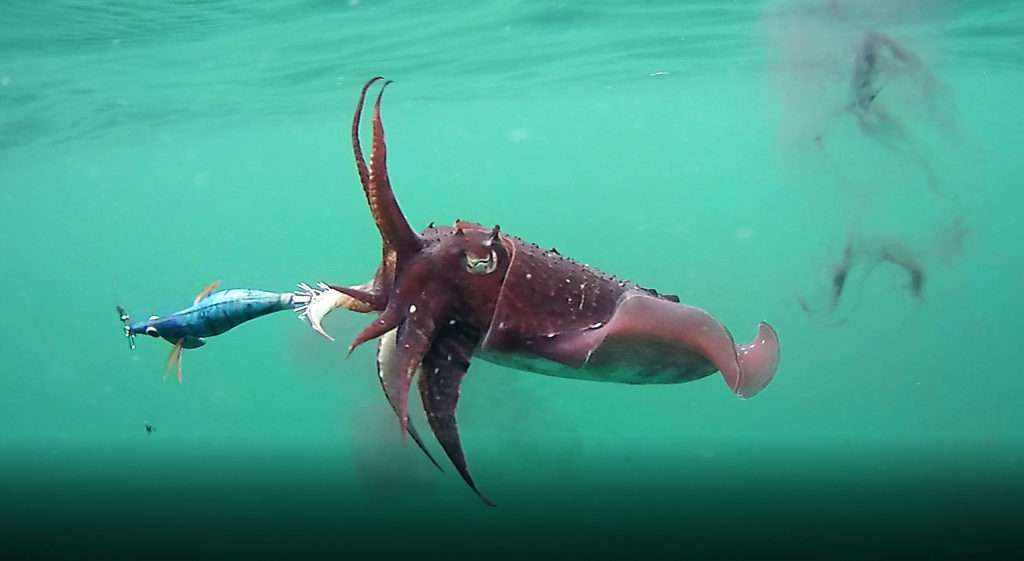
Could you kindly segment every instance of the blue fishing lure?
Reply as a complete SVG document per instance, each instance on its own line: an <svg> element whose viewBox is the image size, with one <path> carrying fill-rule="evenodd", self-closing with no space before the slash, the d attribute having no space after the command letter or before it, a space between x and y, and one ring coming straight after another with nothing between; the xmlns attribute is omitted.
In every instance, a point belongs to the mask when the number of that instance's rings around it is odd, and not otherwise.
<svg viewBox="0 0 1024 561"><path fill-rule="evenodd" d="M294 310L301 311L308 302L308 296L301 293L281 293L251 289L231 289L216 291L219 286L219 281L211 284L198 294L191 306L166 316L151 316L147 320L133 322L123 307L117 307L131 349L135 349L135 335L145 335L166 340L174 346L167 364L168 368L177 367L178 382L182 383L181 355L183 350L198 348L205 344L203 338L219 335L247 321L282 310Z"/></svg>

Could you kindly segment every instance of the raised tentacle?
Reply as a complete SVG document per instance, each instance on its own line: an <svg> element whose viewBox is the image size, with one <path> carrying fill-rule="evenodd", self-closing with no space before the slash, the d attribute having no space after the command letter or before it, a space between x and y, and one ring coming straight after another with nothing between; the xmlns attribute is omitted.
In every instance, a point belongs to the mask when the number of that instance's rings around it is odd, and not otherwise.
<svg viewBox="0 0 1024 561"><path fill-rule="evenodd" d="M496 505L480 492L470 474L459 436L455 413L460 395L461 383L468 369L473 349L477 342L465 336L447 331L435 340L423 362L419 380L419 387L422 402L432 429L438 441L465 482L489 507Z"/></svg>
<svg viewBox="0 0 1024 561"><path fill-rule="evenodd" d="M356 165L361 184L369 201L371 195L371 190L369 180L370 175L361 148L359 137L359 128L366 94L370 86L384 77L376 76L365 83L361 90L357 104L351 128L351 141Z"/></svg>
<svg viewBox="0 0 1024 561"><path fill-rule="evenodd" d="M419 237L409 225L397 202L391 186L387 168L387 151L380 111L382 96L390 81L386 81L378 94L373 110L371 163L367 196L370 207L385 244L393 248L399 255L414 253L422 247Z"/></svg>
<svg viewBox="0 0 1024 561"><path fill-rule="evenodd" d="M380 221L375 209L374 202L377 190L371 187L370 180L370 173L363 155L359 138L359 128L366 94L370 86L384 77L376 76L368 81L361 90L351 128L351 141L358 175L375 221L380 229ZM386 305L386 296L390 291L396 265L396 256L387 239L382 233L383 240L381 269L374 280L374 292L382 296L380 301L375 303L375 309L382 310Z"/></svg>
<svg viewBox="0 0 1024 561"><path fill-rule="evenodd" d="M359 141L359 127L366 93L369 87L382 78L376 76L365 84L361 91L351 130L353 148L357 169L371 213L383 239L385 256L389 247L400 253L413 253L421 247L419 237L410 227L396 201L387 172L386 157L386 147L380 115L380 106L383 92L390 81L385 82L378 95L374 107L371 156L369 170L364 160Z"/></svg>

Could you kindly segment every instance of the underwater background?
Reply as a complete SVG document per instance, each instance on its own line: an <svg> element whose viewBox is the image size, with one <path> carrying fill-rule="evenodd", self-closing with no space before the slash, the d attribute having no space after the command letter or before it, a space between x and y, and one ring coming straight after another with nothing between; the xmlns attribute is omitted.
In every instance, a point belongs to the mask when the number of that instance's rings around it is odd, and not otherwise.
<svg viewBox="0 0 1024 561"><path fill-rule="evenodd" d="M531 552L668 554L695 558L891 556L988 557L1006 555L1023 520L1024 419L1018 294L1024 279L1020 231L1024 4L1011 1L592 2L488 0L476 2L324 1L99 2L6 0L0 13L0 283L5 319L0 325L0 505L6 551L27 558L136 558L316 556L334 553L505 556ZM181 309L208 283L288 292L299 282L362 283L377 269L380 244L356 176L347 131L361 84L376 74L394 79L384 103L392 184L414 228L465 218L506 231L710 311L745 343L764 319L781 335L782 361L774 382L753 400L737 400L717 375L685 385L635 386L553 378L474 361L462 391L458 422L474 478L498 507L483 507L444 459L441 474L405 441L376 381L373 344L345 357L347 344L371 318L339 310L326 320L331 344L286 312L249 322L184 355L184 385L164 376L169 344L145 337L129 352L115 305L140 318ZM867 30L886 33L916 55L941 89L924 87L898 72L885 76L875 99L901 126L885 138L866 134L848 109L857 39ZM827 309L834 271L851 236L912 247L927 277L920 299L908 291L906 270L866 257L834 310ZM410 407L432 450L443 459L416 403Z"/></svg>

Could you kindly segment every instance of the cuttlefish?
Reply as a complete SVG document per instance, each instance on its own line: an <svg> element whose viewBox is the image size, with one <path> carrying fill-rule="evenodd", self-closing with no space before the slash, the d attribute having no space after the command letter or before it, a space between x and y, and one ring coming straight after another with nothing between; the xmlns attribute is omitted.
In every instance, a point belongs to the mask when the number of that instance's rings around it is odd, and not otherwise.
<svg viewBox="0 0 1024 561"><path fill-rule="evenodd" d="M861 287L880 265L891 265L904 272L907 280L905 288L914 299L920 302L924 302L924 292L929 274L924 263L938 258L950 265L963 253L965 241L970 232L962 218L956 217L939 228L932 242L922 247L914 247L894 236L866 235L854 226L848 233L842 256L838 263L831 268L829 298L828 304L817 309L813 308L804 297L798 297L799 304L807 314L822 313L826 315L835 313L839 308L843 295L849 291L851 276L855 269L859 270L857 280ZM846 319L840 319L838 323L843 323Z"/></svg>
<svg viewBox="0 0 1024 561"><path fill-rule="evenodd" d="M379 316L356 336L348 350L378 338L377 366L380 384L399 421L401 433L410 435L430 458L408 415L409 390L416 380L429 425L446 454L467 485L488 505L493 505L476 487L468 467L456 424L456 410L464 377L474 357L516 369L561 377L631 384L665 384L689 382L720 372L732 393L744 399L755 395L772 380L779 362L779 340L773 328L762 322L752 343L738 346L727 329L704 310L680 303L679 298L621 279L504 232L500 228L459 220L452 226L429 226L418 234L410 226L397 201L388 174L386 145L380 110L385 80L373 108L370 165L365 162L359 140L361 115L368 89L383 78L375 77L362 87L350 130L358 176L382 241L382 261L372 281L353 286L323 285L308 288L312 296L304 316L322 334L321 318L336 307Z"/></svg>

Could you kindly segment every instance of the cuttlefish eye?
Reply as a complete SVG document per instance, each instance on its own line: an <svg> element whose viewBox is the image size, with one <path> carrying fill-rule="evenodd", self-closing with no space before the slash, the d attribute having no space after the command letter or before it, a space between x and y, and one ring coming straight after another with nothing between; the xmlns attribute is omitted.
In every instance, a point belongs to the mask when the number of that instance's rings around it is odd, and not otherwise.
<svg viewBox="0 0 1024 561"><path fill-rule="evenodd" d="M485 257L478 257L468 252L464 254L464 262L467 273L477 275L485 275L496 271L498 258L494 250L490 250Z"/></svg>
<svg viewBox="0 0 1024 561"><path fill-rule="evenodd" d="M146 334L150 336L155 338L159 336L158 332L156 328L152 326L148 326L146 329Z"/></svg>

